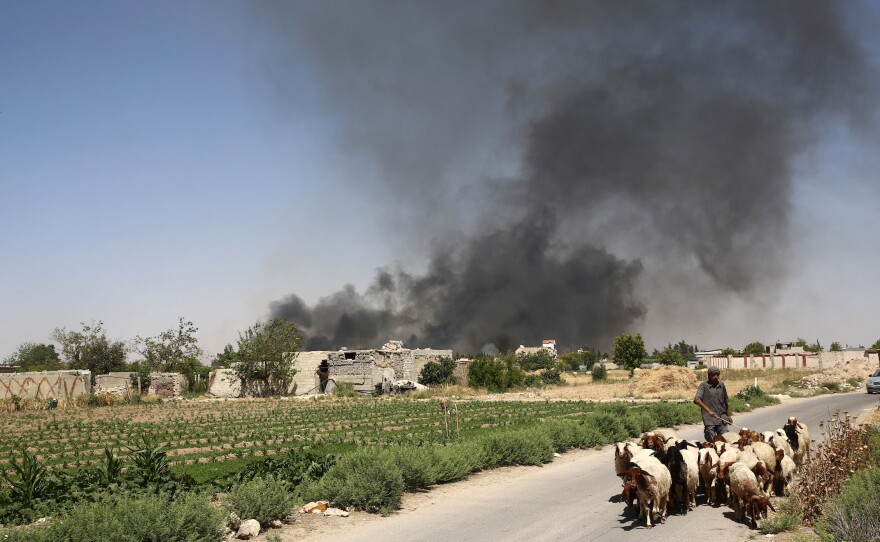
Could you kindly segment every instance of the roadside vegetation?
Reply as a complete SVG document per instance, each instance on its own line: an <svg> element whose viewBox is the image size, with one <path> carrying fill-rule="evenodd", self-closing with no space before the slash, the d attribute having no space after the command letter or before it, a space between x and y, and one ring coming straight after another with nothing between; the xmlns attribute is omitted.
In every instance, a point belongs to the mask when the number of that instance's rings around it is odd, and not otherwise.
<svg viewBox="0 0 880 542"><path fill-rule="evenodd" d="M792 487L789 496L779 499L776 505L778 511L758 525L764 534L792 533L801 541L816 540L827 542L842 540L856 542L880 540L880 500L877 496L880 492L880 408L866 424L856 425L847 413L834 413L829 420L822 423L822 437L805 462L802 475Z"/></svg>

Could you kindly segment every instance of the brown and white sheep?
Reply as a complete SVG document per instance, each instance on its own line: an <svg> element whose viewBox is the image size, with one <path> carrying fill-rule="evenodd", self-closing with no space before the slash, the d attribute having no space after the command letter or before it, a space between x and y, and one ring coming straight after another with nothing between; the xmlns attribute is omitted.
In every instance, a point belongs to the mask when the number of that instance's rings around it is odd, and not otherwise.
<svg viewBox="0 0 880 542"><path fill-rule="evenodd" d="M776 496L783 496L787 494L788 488L794 476L796 470L796 466L792 458L785 455L782 449L776 449L777 464L774 472L773 483L773 491Z"/></svg>
<svg viewBox="0 0 880 542"><path fill-rule="evenodd" d="M716 483L717 470L712 467L717 464L719 460L719 456L713 448L704 448L698 451L698 466L705 493L707 497L707 502L712 503L717 503L718 499Z"/></svg>
<svg viewBox="0 0 880 542"><path fill-rule="evenodd" d="M665 522L671 484L671 479L668 469L658 460L652 456L640 456L638 463L632 462L629 467L630 476L637 490L640 506L640 517L645 517L647 527L652 528L652 522Z"/></svg>
<svg viewBox="0 0 880 542"><path fill-rule="evenodd" d="M761 491L756 476L745 464L738 462L731 465L724 465L730 484L734 511L738 520L744 520L747 512L753 524L757 528L757 519L763 515L766 516L768 507L775 511L767 496Z"/></svg>
<svg viewBox="0 0 880 542"><path fill-rule="evenodd" d="M809 429L805 424L799 423L795 417L790 417L787 424L783 428L786 436L792 448L793 454L792 458L799 469L802 467L804 457L809 453L810 440Z"/></svg>

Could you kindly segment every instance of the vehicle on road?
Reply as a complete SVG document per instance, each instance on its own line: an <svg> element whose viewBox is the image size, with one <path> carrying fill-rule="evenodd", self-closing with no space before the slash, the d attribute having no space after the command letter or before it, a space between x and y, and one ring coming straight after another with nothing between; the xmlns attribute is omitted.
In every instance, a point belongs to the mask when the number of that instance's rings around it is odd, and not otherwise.
<svg viewBox="0 0 880 542"><path fill-rule="evenodd" d="M867 393L880 393L880 369L878 369L867 378L866 385Z"/></svg>

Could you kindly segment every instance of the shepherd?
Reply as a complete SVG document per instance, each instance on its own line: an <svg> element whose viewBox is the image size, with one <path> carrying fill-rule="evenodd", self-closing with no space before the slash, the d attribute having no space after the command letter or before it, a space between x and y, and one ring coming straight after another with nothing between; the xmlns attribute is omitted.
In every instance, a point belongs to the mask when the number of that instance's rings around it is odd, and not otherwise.
<svg viewBox="0 0 880 542"><path fill-rule="evenodd" d="M708 368L708 380L700 384L696 393L694 403L700 406L704 428L704 437L707 442L713 442L716 435L722 435L727 432L727 425L733 421L729 406L728 394L724 383L720 381L720 370L716 365ZM726 420L722 415L726 415Z"/></svg>

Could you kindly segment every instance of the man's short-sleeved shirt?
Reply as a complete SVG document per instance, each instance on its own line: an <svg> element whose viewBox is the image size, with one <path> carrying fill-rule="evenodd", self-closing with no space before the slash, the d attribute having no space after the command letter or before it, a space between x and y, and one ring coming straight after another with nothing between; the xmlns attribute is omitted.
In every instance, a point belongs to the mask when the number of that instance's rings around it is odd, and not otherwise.
<svg viewBox="0 0 880 542"><path fill-rule="evenodd" d="M700 384L696 393L695 400L701 400L711 410L722 417L728 411L728 396L725 385L720 381L714 385L707 381ZM706 411L701 409L702 419L704 425L718 425L724 422L710 416Z"/></svg>

